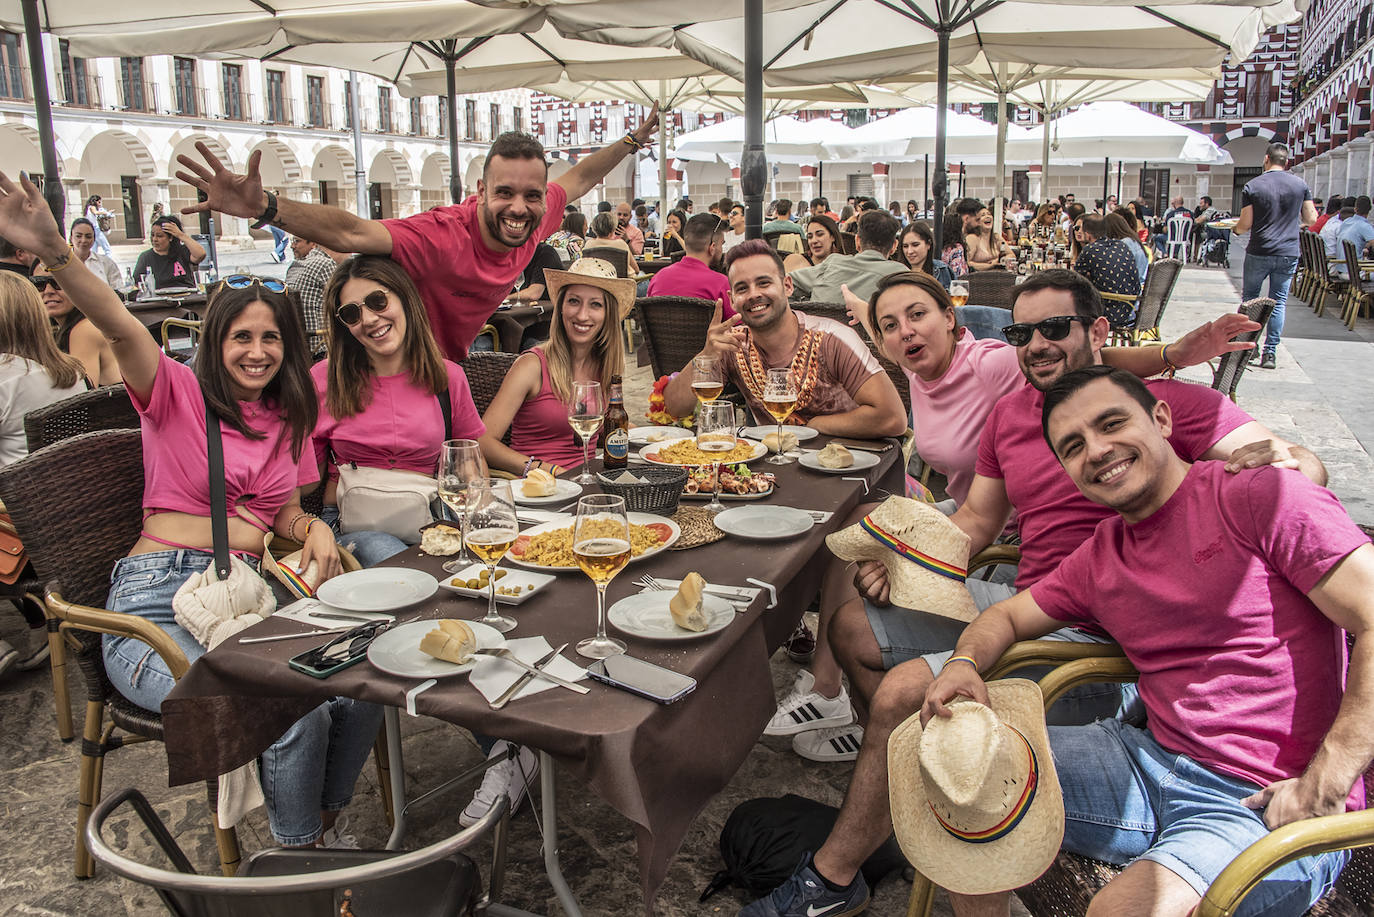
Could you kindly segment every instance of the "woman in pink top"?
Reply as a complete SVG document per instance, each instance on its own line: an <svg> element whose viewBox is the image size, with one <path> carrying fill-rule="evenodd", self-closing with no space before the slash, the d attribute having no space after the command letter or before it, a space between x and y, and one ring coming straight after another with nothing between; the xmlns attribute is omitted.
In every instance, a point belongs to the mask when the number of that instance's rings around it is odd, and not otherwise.
<svg viewBox="0 0 1374 917"><path fill-rule="evenodd" d="M110 341L130 395L141 416L145 468L144 523L142 536L113 570L108 608L148 619L167 632L193 663L206 650L175 621L171 601L180 585L213 564L206 416L208 403L222 430L230 551L256 562L267 531L304 541L304 563L317 562L325 579L340 570L330 527L300 510L300 488L318 480L308 448L316 413L300 311L275 282L235 277L215 291L207 310L195 371L170 360L104 281L79 265L36 187L25 178L17 185L0 173L0 235L39 256L52 274L59 276L73 303ZM280 845L306 846L335 838L334 819L347 803L381 721L380 707L338 698L325 702L292 726L262 757L261 773L272 833ZM106 636L103 652L108 676L118 692L143 708L156 711L175 683L164 660L144 642Z"/></svg>
<svg viewBox="0 0 1374 917"><path fill-rule="evenodd" d="M516 359L483 417L487 431L480 440L484 457L490 466L521 476L540 466L556 475L582 462L582 448L568 422L568 408L574 381L600 381L604 393L609 391L611 376L623 374L623 349L619 323L635 300L635 281L617 277L610 264L594 257L583 257L566 271L545 271L554 306L549 340ZM508 429L511 433L511 445L501 442Z"/></svg>
<svg viewBox="0 0 1374 917"><path fill-rule="evenodd" d="M366 467L405 470L433 477L445 438L477 439L484 430L462 368L441 356L418 291L400 264L381 256L357 256L340 264L324 291L323 315L331 330L327 358L310 370L319 402L319 419L313 435L315 463L327 474L322 517L335 530L338 542L347 546L363 566L369 567L405 549L406 543L386 532L356 531L341 535L336 497L338 463L351 463ZM451 435L445 437L443 402L448 401Z"/></svg>

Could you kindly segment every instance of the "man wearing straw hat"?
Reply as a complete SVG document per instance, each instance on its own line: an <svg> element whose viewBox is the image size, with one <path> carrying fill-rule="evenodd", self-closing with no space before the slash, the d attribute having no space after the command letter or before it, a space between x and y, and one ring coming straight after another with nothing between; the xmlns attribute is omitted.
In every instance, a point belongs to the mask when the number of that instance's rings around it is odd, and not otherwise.
<svg viewBox="0 0 1374 917"><path fill-rule="evenodd" d="M1063 788L1066 814L1065 849L1127 868L1097 894L1089 913L1188 915L1227 863L1270 830L1300 819L1365 808L1362 775L1374 757L1374 734L1366 727L1374 689L1374 548L1330 492L1299 476L1268 465L1232 473L1219 462L1187 463L1169 445L1174 412L1137 379L1108 367L1098 365L1064 375L1044 393L1043 437L1084 497L1115 512L1054 571L1023 592L986 610L965 629L952 656L928 691L921 717L949 717L960 697L988 704L988 689L978 677L1015 641L1035 639L1068 623L1098 626L1118 642L1137 670L1149 727L1140 729L1112 718L1089 726L1050 727L1050 744ZM1336 853L1301 858L1270 873L1244 900L1237 914L1300 915L1333 885L1348 856ZM1006 913L1005 903L953 899L957 915ZM910 765L892 758L893 775ZM1347 635L1355 641L1347 669Z"/></svg>

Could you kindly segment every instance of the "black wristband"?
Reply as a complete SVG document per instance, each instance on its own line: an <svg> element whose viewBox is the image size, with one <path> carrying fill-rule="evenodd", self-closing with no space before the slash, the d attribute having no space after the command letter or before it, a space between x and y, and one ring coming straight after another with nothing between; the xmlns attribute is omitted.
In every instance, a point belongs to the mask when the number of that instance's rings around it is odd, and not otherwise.
<svg viewBox="0 0 1374 917"><path fill-rule="evenodd" d="M251 228L256 229L260 229L269 224L277 217L277 204L278 198L275 192L269 190L265 190L265 194L267 198L267 204L265 209L259 216L256 221L251 224Z"/></svg>

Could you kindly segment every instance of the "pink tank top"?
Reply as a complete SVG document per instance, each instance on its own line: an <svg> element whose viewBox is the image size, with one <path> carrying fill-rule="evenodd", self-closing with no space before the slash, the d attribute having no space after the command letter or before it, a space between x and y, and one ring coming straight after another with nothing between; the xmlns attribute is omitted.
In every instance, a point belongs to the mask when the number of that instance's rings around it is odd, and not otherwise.
<svg viewBox="0 0 1374 917"><path fill-rule="evenodd" d="M552 385L545 353L540 346L529 351L536 355L541 367L541 379L538 394L524 402L513 419L511 429L511 447L518 452L568 468L582 464L582 444L568 423L568 408L558 397Z"/></svg>

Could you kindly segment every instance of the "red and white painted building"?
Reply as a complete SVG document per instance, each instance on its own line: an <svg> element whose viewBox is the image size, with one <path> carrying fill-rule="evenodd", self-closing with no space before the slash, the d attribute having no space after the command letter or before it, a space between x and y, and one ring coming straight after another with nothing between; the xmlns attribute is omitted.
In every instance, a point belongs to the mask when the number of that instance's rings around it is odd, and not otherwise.
<svg viewBox="0 0 1374 917"><path fill-rule="evenodd" d="M1374 76L1374 4L1367 0L1314 0L1306 13L1298 71L1292 84L1296 100L1291 120L1292 142L1300 173L1318 197L1368 194L1374 187L1374 164L1371 160L1371 132L1374 128L1371 116L1371 80Z"/></svg>

